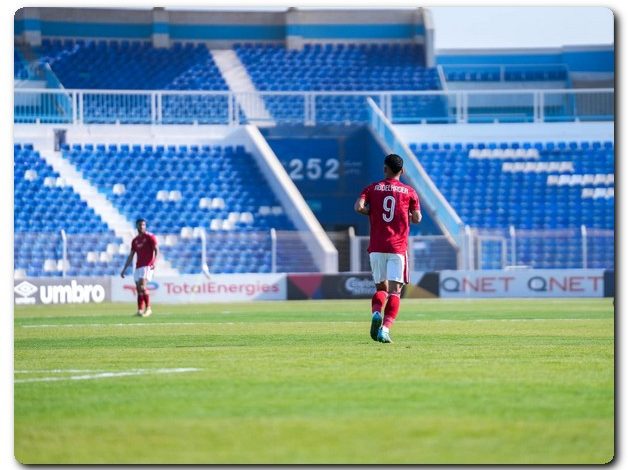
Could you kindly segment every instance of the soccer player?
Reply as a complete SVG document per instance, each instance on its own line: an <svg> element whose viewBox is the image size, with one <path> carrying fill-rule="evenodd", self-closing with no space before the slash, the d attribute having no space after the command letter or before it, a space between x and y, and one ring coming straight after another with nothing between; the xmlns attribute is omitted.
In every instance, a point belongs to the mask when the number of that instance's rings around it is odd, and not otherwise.
<svg viewBox="0 0 628 470"><path fill-rule="evenodd" d="M400 178L403 172L403 159L394 153L384 158L384 180L371 184L363 190L355 204L355 210L359 213L368 216L370 221L370 239L368 250L373 278L377 289L372 299L372 316L370 334L372 339L384 343L391 343L390 329L398 313L400 305L400 296L403 285L409 282L407 258L407 249L410 219L413 223L419 223L422 218L419 199L413 188L400 182ZM381 313L385 301L386 303L383 318Z"/></svg>
<svg viewBox="0 0 628 470"><path fill-rule="evenodd" d="M134 280L136 284L137 294L138 316L149 317L152 312L149 295L146 285L152 279L156 261L159 251L156 236L146 231L146 220L141 218L136 220L136 227L139 234L132 240L130 253L121 272L121 277L125 278L125 272L132 262L134 254L137 254L136 264L134 274Z"/></svg>

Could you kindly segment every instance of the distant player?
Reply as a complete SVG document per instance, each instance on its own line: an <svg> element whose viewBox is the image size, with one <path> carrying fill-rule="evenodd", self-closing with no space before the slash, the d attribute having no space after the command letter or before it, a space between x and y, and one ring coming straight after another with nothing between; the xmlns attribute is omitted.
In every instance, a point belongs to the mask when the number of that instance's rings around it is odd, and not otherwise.
<svg viewBox="0 0 628 470"><path fill-rule="evenodd" d="M400 296L403 285L409 282L407 258L407 249L410 219L413 223L419 223L422 218L419 199L414 189L400 182L400 177L403 172L403 159L395 154L389 154L384 161L384 180L370 185L364 189L355 204L355 209L358 213L369 216L370 224L370 241L368 249L373 277L377 290L372 299L372 317L370 335L373 340L385 343L392 343L389 332L398 313L400 305ZM386 301L383 319L382 318L382 308Z"/></svg>
<svg viewBox="0 0 628 470"><path fill-rule="evenodd" d="M148 291L146 285L152 279L156 261L159 251L155 235L146 231L146 221L141 218L136 221L136 227L139 234L132 240L130 253L122 270L121 277L125 278L125 272L132 262L135 253L137 256L134 276L137 292L137 302L138 308L137 315L145 317L150 316L152 312Z"/></svg>

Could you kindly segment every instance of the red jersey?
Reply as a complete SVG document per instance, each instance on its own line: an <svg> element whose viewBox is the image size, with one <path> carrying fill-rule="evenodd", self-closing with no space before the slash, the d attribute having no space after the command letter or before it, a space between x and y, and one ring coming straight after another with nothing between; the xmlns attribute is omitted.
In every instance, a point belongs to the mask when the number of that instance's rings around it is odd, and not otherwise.
<svg viewBox="0 0 628 470"><path fill-rule="evenodd" d="M155 248L157 245L157 239L152 233L146 232L143 234L139 234L132 240L131 248L137 255L136 264L136 268L148 266L152 266L155 260Z"/></svg>
<svg viewBox="0 0 628 470"><path fill-rule="evenodd" d="M368 248L369 253L373 252L406 254L409 234L409 212L420 209L419 197L413 188L393 178L388 178L379 182L371 184L362 191L360 198L365 200L369 207L370 233L370 242Z"/></svg>

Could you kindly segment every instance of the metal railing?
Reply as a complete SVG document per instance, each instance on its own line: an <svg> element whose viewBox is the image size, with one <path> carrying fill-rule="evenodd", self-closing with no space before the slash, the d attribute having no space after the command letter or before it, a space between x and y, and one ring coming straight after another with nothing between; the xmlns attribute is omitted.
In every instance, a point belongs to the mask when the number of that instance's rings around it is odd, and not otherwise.
<svg viewBox="0 0 628 470"><path fill-rule="evenodd" d="M615 242L613 230L591 228L583 225L577 228L549 229L516 229L512 225L507 229L473 229L469 231L473 269L500 269L516 267L521 268L549 269L558 268L595 268L614 269L614 254Z"/></svg>
<svg viewBox="0 0 628 470"><path fill-rule="evenodd" d="M156 233L163 257L181 273L201 273L310 272L318 271L312 255L307 248L306 238L313 235L304 232L275 230L248 232L208 231L202 227L187 227L179 233ZM129 243L108 233L69 233L63 230L52 232L16 232L14 236L15 244L14 260L16 277L52 277L118 275L130 250ZM247 248L235 249L243 246Z"/></svg>
<svg viewBox="0 0 628 470"><path fill-rule="evenodd" d="M438 235L427 235L425 236L410 236L408 243L408 267L411 272L418 271L429 271L454 270L459 268L457 260L457 251L446 236ZM351 262L350 270L353 272L371 271L369 256L367 249L369 242L369 236L352 236L350 240Z"/></svg>
<svg viewBox="0 0 628 470"><path fill-rule="evenodd" d="M409 267L411 271L431 271L464 269L475 270L523 268L546 269L614 269L614 232L610 230L583 227L570 229L524 230L511 228L502 230L492 230L470 229L465 234L472 249L469 267L462 267L457 259L457 251L445 236L409 236L408 251ZM354 236L350 238L351 248L351 271L369 271L370 267L367 249L369 236Z"/></svg>
<svg viewBox="0 0 628 470"><path fill-rule="evenodd" d="M515 229L491 230L470 229L464 233L471 250L469 267L461 266L456 249L447 237L434 235L409 236L408 251L409 267L411 271L433 271L463 269L477 270L523 268L546 269L615 269L614 256L615 240L613 230L583 227L570 229L526 230ZM186 237L179 234L157 234L164 256L171 261L179 260L185 252L192 261L195 269L183 271L194 273L210 273L235 272L229 266L240 265L238 272L299 272L316 270L304 245L301 232L274 231L241 233L237 235L248 242L247 252L230 251L225 232L207 232L200 227ZM15 232L15 277L49 277L118 275L129 252L129 245L113 240L103 243L102 239L108 234L66 234L63 230L59 232ZM349 235L350 272L371 271L367 250L369 236ZM255 256L262 256L260 264L254 261Z"/></svg>
<svg viewBox="0 0 628 470"><path fill-rule="evenodd" d="M234 93L226 91L188 91L36 89L20 88L14 90L14 122L19 123L57 123L76 124L115 123L138 124L210 124L237 125L246 123L289 124L313 125L318 124L349 124L370 122L366 98L371 98L393 124L414 123L535 122L594 120L614 120L614 89L524 90L390 91L332 92L280 92Z"/></svg>

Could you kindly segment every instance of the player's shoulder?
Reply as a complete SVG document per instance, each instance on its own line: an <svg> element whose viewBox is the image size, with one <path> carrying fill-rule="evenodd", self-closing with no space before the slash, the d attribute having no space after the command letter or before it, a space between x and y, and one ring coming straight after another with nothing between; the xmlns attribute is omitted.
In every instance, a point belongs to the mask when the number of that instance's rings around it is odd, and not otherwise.
<svg viewBox="0 0 628 470"><path fill-rule="evenodd" d="M415 195L417 194L415 189L411 186L407 184L403 183L400 182L401 185L408 189L409 193L409 194L413 194Z"/></svg>
<svg viewBox="0 0 628 470"><path fill-rule="evenodd" d="M156 242L157 240L156 235L154 233L150 232L146 232L146 236L150 238L151 239Z"/></svg>
<svg viewBox="0 0 628 470"><path fill-rule="evenodd" d="M379 182L374 182L369 184L363 188L362 193L370 192Z"/></svg>

